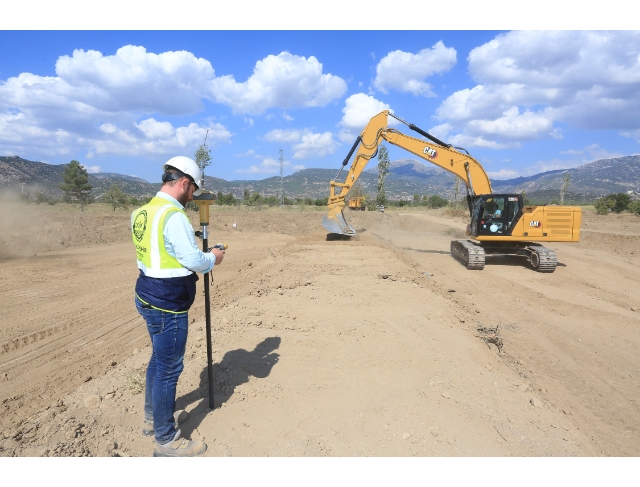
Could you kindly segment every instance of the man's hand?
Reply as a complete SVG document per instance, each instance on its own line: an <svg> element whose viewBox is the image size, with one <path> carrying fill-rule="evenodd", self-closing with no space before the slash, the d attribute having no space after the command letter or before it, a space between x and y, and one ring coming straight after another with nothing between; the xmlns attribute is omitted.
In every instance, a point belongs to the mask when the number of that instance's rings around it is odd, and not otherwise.
<svg viewBox="0 0 640 487"><path fill-rule="evenodd" d="M225 253L225 250L222 250L215 247L211 249L211 253L214 254L214 255L216 259L215 264L218 265L223 261Z"/></svg>

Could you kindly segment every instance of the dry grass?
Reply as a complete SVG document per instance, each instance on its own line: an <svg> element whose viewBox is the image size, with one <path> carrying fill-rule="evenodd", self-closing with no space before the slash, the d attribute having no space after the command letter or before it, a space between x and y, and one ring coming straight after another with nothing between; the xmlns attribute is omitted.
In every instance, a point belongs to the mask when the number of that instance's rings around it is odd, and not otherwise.
<svg viewBox="0 0 640 487"><path fill-rule="evenodd" d="M135 370L128 378L129 385L129 389L132 393L134 395L141 393L144 391L146 384L146 375L144 370L140 369L141 370Z"/></svg>

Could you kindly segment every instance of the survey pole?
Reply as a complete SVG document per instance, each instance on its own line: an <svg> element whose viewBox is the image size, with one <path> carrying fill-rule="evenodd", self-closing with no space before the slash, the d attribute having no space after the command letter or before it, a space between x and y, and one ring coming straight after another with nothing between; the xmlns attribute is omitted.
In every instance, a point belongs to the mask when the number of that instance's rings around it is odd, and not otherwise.
<svg viewBox="0 0 640 487"><path fill-rule="evenodd" d="M212 356L212 340L210 310L210 302L209 273L205 273L204 278L205 304L206 338L207 346L208 395L209 399L209 409L214 410L214 386ZM199 233L203 242L202 244L203 252L209 252L208 241L209 211L209 206L215 201L215 196L211 191L203 190L201 195L193 197L194 202L198 205L201 229Z"/></svg>

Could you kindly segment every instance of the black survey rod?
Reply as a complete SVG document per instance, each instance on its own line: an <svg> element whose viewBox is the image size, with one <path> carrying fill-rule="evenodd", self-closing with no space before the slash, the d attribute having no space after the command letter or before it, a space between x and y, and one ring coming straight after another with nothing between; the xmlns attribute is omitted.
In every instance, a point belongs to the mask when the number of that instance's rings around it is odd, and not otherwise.
<svg viewBox="0 0 640 487"><path fill-rule="evenodd" d="M208 376L209 408L214 410L213 372L212 357L212 340L210 310L209 273L205 273L204 278L205 304L206 332ZM198 205L201 227L201 231L196 234L201 237L203 241L203 252L209 252L208 243L209 207L211 203L215 200L215 196L211 191L203 190L201 195L193 197L194 202Z"/></svg>
<svg viewBox="0 0 640 487"><path fill-rule="evenodd" d="M209 409L214 409L213 369L212 364L212 339L210 313L209 272L204 275L205 307L206 332L207 350L208 378L208 383ZM208 239L206 230L206 226L203 226L203 252L208 252Z"/></svg>

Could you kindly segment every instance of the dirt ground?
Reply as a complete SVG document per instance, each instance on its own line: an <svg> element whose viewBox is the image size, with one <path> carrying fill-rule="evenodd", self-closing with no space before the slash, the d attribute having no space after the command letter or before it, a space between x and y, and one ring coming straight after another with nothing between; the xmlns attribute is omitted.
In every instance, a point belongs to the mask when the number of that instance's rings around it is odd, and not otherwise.
<svg viewBox="0 0 640 487"><path fill-rule="evenodd" d="M538 274L517 258L488 257L484 271L468 271L449 256L449 240L463 236L466 220L435 209L347 213L347 219L359 234L351 240L328 241L321 225L322 212L299 208L263 211L213 207L210 238L230 245L224 262L213 272L212 311L215 410L208 409L208 394L203 286L191 312L185 367L178 386L178 406L191 412L182 429L184 437L201 438L208 444L207 456L636 456L640 455L640 333L640 218L630 215L600 216L586 210L579 244L549 244L558 254L559 264L555 274ZM67 206L29 206L8 204L0 225L0 456L150 456L154 441L142 435L144 371L151 351L147 331L132 302L137 269L129 229L129 212L92 205L83 213Z"/></svg>

